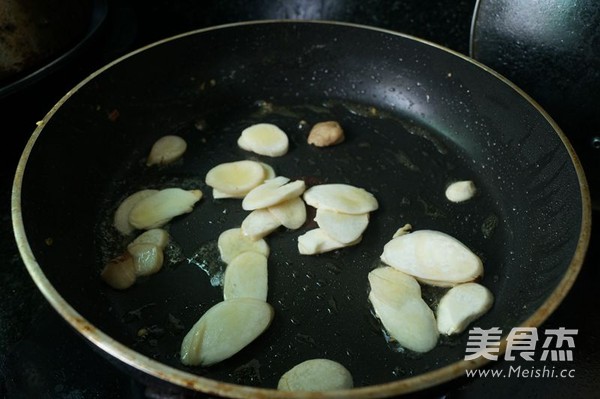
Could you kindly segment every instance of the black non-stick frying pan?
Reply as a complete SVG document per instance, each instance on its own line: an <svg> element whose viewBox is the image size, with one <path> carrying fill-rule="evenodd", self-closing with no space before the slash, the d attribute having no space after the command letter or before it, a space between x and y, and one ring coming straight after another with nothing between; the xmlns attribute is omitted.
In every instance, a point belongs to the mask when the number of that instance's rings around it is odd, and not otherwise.
<svg viewBox="0 0 600 399"><path fill-rule="evenodd" d="M464 362L467 334L442 339L436 348L425 354L410 353L387 341L369 306L367 273L377 265L385 243L407 222L417 229L437 229L458 238L482 258L486 272L481 282L496 296L492 310L473 325L483 328L500 327L506 336L514 326L539 326L568 292L582 264L590 234L590 201L584 174L567 139L544 111L515 86L480 64L439 46L389 31L339 23L282 21L238 24L197 31L160 42L115 61L72 89L44 118L27 145L16 174L13 197L14 228L20 251L36 284L59 313L95 347L132 371L190 389L231 397L382 397L418 390L460 376L465 369L483 365L485 358ZM221 231L239 226L246 214L238 200L214 200L203 179L209 169L221 162L252 158L271 164L279 175L305 180L307 184L346 183L367 189L380 201L360 245L316 256L298 255L297 237L316 225L310 221L297 231L278 230L269 236L269 301L275 309L273 324L256 341L228 360L208 368L182 366L178 352L184 335L205 310L223 298L218 280L223 269L215 242ZM116 207L128 195L143 188L175 187L202 189L205 195L191 213L175 218L167 227L173 239L167 254L168 262L158 274L139 279L131 289L117 292L105 285L98 274L106 261L121 252L127 242L110 224ZM282 393L274 390L281 374L299 362L318 356L342 362L353 373L356 389L346 392L312 393ZM290 152L279 158L264 157L241 150L235 143L242 129L258 121L278 124L290 137ZM189 144L182 160L164 167L147 167L144 161L154 141L165 134L180 134ZM336 120L345 128L346 140L335 147L319 148L306 144L309 126L324 120ZM443 194L449 182L473 179L479 192L465 203L450 203ZM424 287L424 296L434 309L443 290Z"/></svg>

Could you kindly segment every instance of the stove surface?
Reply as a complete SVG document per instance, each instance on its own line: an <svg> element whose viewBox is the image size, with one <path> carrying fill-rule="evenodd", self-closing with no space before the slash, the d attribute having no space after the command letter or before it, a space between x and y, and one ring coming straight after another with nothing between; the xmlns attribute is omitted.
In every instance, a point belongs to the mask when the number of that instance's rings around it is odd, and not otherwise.
<svg viewBox="0 0 600 399"><path fill-rule="evenodd" d="M93 71L119 56L156 40L200 27L245 20L287 18L343 20L388 28L435 42L464 54L468 53L470 22L475 0L405 1L353 1L332 3L296 0L287 3L267 1L208 1L200 8L191 0L176 2L131 0L99 2L109 7L107 17L98 33L80 54L44 79L0 101L3 138L0 174L0 230L2 238L0 242L0 397L11 399L24 398L181 398L205 396L176 389L143 385L116 367L66 323L49 305L35 286L21 260L13 237L10 213L10 196L13 176L20 154L36 123L69 89ZM492 362L482 370L506 372L509 368L534 369L567 367L574 370L573 378L543 378L528 377L499 378L485 377L475 378L465 377L407 397L430 398L520 398L599 397L600 387L597 377L600 373L600 316L600 297L597 293L600 277L598 267L599 253L593 242L598 242L597 232L593 232L589 253L579 278L565 300L541 328L559 328L578 329L572 362L566 363L517 360L510 362L503 360ZM599 217L595 212L593 225ZM597 180L599 176L587 176Z"/></svg>

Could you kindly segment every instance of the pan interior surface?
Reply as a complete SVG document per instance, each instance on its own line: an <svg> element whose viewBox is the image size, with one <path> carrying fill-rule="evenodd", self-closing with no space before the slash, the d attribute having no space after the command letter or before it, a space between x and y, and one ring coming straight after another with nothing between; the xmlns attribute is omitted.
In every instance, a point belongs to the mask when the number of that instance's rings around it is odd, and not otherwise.
<svg viewBox="0 0 600 399"><path fill-rule="evenodd" d="M320 356L341 362L352 372L357 388L406 379L455 364L464 358L467 334L441 338L436 348L425 354L411 353L388 340L369 306L367 273L378 266L383 247L397 229L410 222L414 230L436 229L456 237L483 259L485 273L481 282L495 294L494 308L474 324L482 328L500 327L505 335L513 326L542 322L561 296L549 301L568 273L576 273L582 259L573 259L580 250L587 203L576 165L566 143L550 121L527 98L493 74L459 56L419 40L374 29L341 24L293 22L244 24L192 33L150 47L118 61L84 83L51 112L30 152L22 183L21 210L28 243L45 277L65 301L96 328L135 351L168 366L219 381L273 389L282 373L304 360ZM305 180L308 184L345 183L361 187L374 194L381 207L372 213L361 244L314 257L298 255L297 237L317 225L311 221L293 232L281 228L269 236L269 303L275 308L275 318L267 331L237 355L210 368L183 367L178 354L183 336L209 307L222 300L221 281L224 264L220 261L216 241L221 231L239 226L246 215L239 200L214 200L203 177L216 164L243 159L258 160L272 165L278 175ZM192 212L175 219L166 227L172 236L165 266L158 274L141 278L129 290L114 292L98 276L106 261L122 252L130 238L121 237L111 224L115 209L126 196L143 188L201 189L205 195ZM290 137L290 151L282 157L270 158L246 152L235 144L242 130L253 123L275 123ZM147 167L144 162L154 141L166 134L178 134L188 142L188 149L180 161L163 167ZM344 128L347 140L331 148L308 146L306 138L313 123L336 119ZM457 180L473 180L478 190L475 197L464 203L450 203L443 194L447 185ZM424 297L434 309L444 290L424 287Z"/></svg>

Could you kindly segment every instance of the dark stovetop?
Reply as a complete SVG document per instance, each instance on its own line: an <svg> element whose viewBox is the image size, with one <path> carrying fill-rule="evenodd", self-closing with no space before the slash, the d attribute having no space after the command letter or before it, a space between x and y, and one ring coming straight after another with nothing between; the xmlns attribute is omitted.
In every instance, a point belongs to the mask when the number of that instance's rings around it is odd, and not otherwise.
<svg viewBox="0 0 600 399"><path fill-rule="evenodd" d="M165 392L143 386L102 357L54 312L33 283L20 259L12 233L10 214L10 195L13 175L21 152L35 125L64 93L90 73L116 57L150 42L198 27L245 20L269 18L314 18L343 20L385 27L436 42L464 54L468 53L470 19L474 8L475 0L401 1L355 1L339 2L339 7L315 6L313 1L278 2L266 1L208 1L200 8L191 0L177 2L129 0L108 2L108 15L99 32L78 56L46 78L0 101L0 119L2 128L0 199L0 230L2 237L0 244L0 398L153 398L164 397ZM600 385L596 377L600 374L600 319L598 315L600 296L596 294L599 279L598 262L597 233L593 233L589 253L580 276L566 299L541 328L545 329L562 327L579 330L573 355L574 360L566 364L500 360L492 363L483 370L507 370L520 366L524 369L540 369L544 366L574 369L574 378L523 377L497 378L462 378L412 396L422 398L449 398L508 397L519 398L600 397Z"/></svg>

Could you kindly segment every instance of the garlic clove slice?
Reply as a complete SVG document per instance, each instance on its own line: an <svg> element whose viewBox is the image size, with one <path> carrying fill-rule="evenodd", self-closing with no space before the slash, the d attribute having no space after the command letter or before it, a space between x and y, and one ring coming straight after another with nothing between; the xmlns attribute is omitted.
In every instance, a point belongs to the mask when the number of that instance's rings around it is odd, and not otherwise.
<svg viewBox="0 0 600 399"><path fill-rule="evenodd" d="M381 298L372 291L369 295L369 299L377 316L380 320L387 333L402 346L410 350L417 352L428 352L436 346L439 335L434 314L427 304L419 297L406 292L392 301L388 301L387 298Z"/></svg>
<svg viewBox="0 0 600 399"><path fill-rule="evenodd" d="M126 253L108 262L101 272L101 277L111 288L122 290L128 288L134 284L136 280L135 268L132 256L127 251Z"/></svg>
<svg viewBox="0 0 600 399"><path fill-rule="evenodd" d="M322 208L343 213L352 214L364 214L378 209L378 203L375 197L364 189L345 184L322 184L322 185L311 186L303 195L305 202L309 205L316 208Z"/></svg>
<svg viewBox="0 0 600 399"><path fill-rule="evenodd" d="M179 159L185 152L187 148L187 142L182 138L175 135L167 135L158 139L153 145L147 159L146 166L169 164Z"/></svg>
<svg viewBox="0 0 600 399"><path fill-rule="evenodd" d="M130 235L136 228L129 223L129 214L135 205L142 200L152 195L156 194L159 190L145 189L136 192L130 195L120 203L114 215L113 224L116 229L123 235Z"/></svg>
<svg viewBox="0 0 600 399"><path fill-rule="evenodd" d="M178 188L166 188L140 201L134 206L129 214L129 223L136 228L141 229L150 229L160 227L171 221L172 218L192 211L194 204L202 198L202 192L199 190L185 190Z"/></svg>
<svg viewBox="0 0 600 399"><path fill-rule="evenodd" d="M324 391L348 389L354 388L353 378L350 372L340 363L327 359L318 358L304 361L286 372L279 378L277 389L287 391Z"/></svg>
<svg viewBox="0 0 600 399"><path fill-rule="evenodd" d="M479 257L463 244L452 236L435 230L419 230L393 239L385 245L381 258L383 262L419 279L445 282L450 285L472 281L483 274L483 265Z"/></svg>
<svg viewBox="0 0 600 399"><path fill-rule="evenodd" d="M146 231L141 234L132 241L127 247L138 244L152 244L157 246L163 251L166 247L170 238L169 234L166 230L159 228L155 228Z"/></svg>
<svg viewBox="0 0 600 399"><path fill-rule="evenodd" d="M412 229L412 225L410 224L405 224L405 225L401 227L394 233L392 238L396 238L406 234L408 234L410 233Z"/></svg>
<svg viewBox="0 0 600 399"><path fill-rule="evenodd" d="M317 208L316 215L314 220L329 236L335 240L345 244L352 242L359 238L365 230L369 222L369 214L349 214L337 212L322 208Z"/></svg>
<svg viewBox="0 0 600 399"><path fill-rule="evenodd" d="M246 194L247 193L237 194L230 194L213 188L212 193L213 198L216 199L230 199L228 198L237 199L243 199Z"/></svg>
<svg viewBox="0 0 600 399"><path fill-rule="evenodd" d="M289 179L281 176L270 180L265 181L264 183L253 189L245 196L242 202L242 208L245 210L252 210L270 207L300 196L305 191L305 184L303 180L298 180L288 183Z"/></svg>
<svg viewBox="0 0 600 399"><path fill-rule="evenodd" d="M180 352L182 364L193 366L209 366L233 356L253 341L267 329L273 318L273 308L264 301L251 298L238 298L220 302L208 309L189 331L183 340Z"/></svg>
<svg viewBox="0 0 600 399"><path fill-rule="evenodd" d="M215 189L221 192L235 196L243 195L263 182L265 178L265 168L258 162L246 160L232 162L222 163L214 167L208 171L205 177L206 184Z"/></svg>
<svg viewBox="0 0 600 399"><path fill-rule="evenodd" d="M475 195L477 190L473 181L467 180L463 181L458 181L453 183L448 186L445 192L446 198L450 201L458 203L471 199Z"/></svg>
<svg viewBox="0 0 600 399"><path fill-rule="evenodd" d="M265 177L264 178L265 181L268 180L272 179L276 177L276 174L274 168L270 165L266 163L262 162L259 162L264 169L265 173Z"/></svg>
<svg viewBox="0 0 600 399"><path fill-rule="evenodd" d="M456 286L452 288L441 298L437 308L437 326L440 333L448 335L461 333L467 328L469 324L483 315L492 307L494 299L492 293L485 287L476 283L464 283Z"/></svg>
<svg viewBox="0 0 600 399"><path fill-rule="evenodd" d="M234 258L227 266L224 274L223 291L224 300L228 300L236 298L254 298L259 300L266 301L268 290L268 277L267 258L265 255L255 252L243 252Z"/></svg>
<svg viewBox="0 0 600 399"><path fill-rule="evenodd" d="M130 245L127 250L132 256L136 276L147 276L158 272L162 267L164 259L163 251L156 245L144 243L138 243L140 244Z"/></svg>
<svg viewBox="0 0 600 399"><path fill-rule="evenodd" d="M246 236L253 240L257 240L265 237L282 225L267 209L257 209L248 214L241 224L242 233Z"/></svg>
<svg viewBox="0 0 600 399"><path fill-rule="evenodd" d="M398 270L388 266L383 266L372 270L368 275L368 279L370 286L371 292L379 298L388 302L392 302L397 297L407 294L417 297L421 297L421 287L415 278Z"/></svg>
<svg viewBox="0 0 600 399"><path fill-rule="evenodd" d="M243 130L238 140L238 146L244 150L253 152L257 154L273 157L283 156L287 153L289 146L289 141L285 132L275 125L267 123L260 123L250 126Z"/></svg>
<svg viewBox="0 0 600 399"><path fill-rule="evenodd" d="M307 213L305 203L300 197L296 197L278 204L268 207L268 211L285 227L292 230L300 228L305 222L307 217Z"/></svg>
<svg viewBox="0 0 600 399"><path fill-rule="evenodd" d="M218 246L221 258L227 264L240 254L244 252L251 251L260 253L267 257L269 256L269 247L264 239L254 240L244 235L241 228L232 228L221 233L218 239Z"/></svg>
<svg viewBox="0 0 600 399"><path fill-rule="evenodd" d="M323 253L346 247L358 244L361 240L362 236L353 242L345 244L333 239L321 228L317 228L308 231L304 234L298 237L298 249L300 254L305 255L311 255Z"/></svg>

